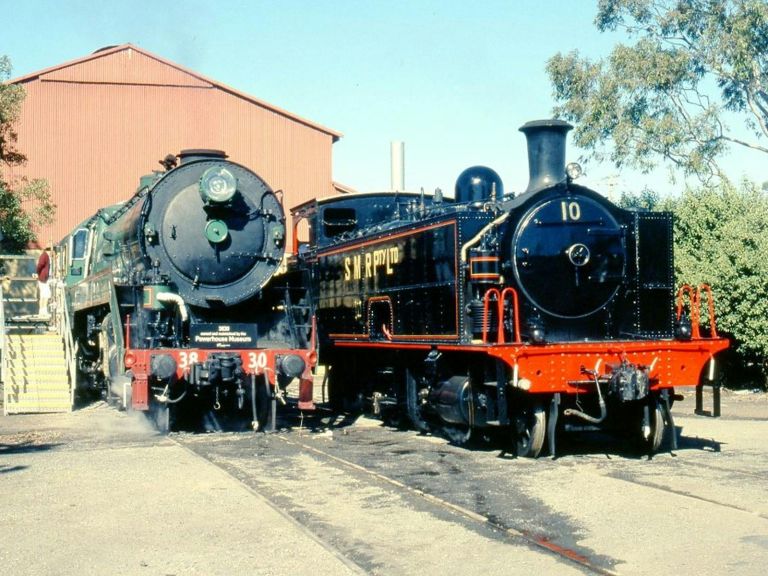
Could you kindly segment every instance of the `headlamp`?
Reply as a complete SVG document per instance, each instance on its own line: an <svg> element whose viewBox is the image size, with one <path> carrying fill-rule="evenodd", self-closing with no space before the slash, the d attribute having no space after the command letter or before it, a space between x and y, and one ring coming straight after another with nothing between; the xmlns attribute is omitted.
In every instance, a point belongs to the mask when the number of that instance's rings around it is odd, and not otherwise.
<svg viewBox="0 0 768 576"><path fill-rule="evenodd" d="M577 163L573 162L566 165L566 173L570 181L572 181L577 179L583 175L583 171L581 166Z"/></svg>
<svg viewBox="0 0 768 576"><path fill-rule="evenodd" d="M206 203L225 203L230 201L234 195L237 189L237 183L233 174L225 168L219 167L213 167L206 170L200 179L199 186L201 196Z"/></svg>

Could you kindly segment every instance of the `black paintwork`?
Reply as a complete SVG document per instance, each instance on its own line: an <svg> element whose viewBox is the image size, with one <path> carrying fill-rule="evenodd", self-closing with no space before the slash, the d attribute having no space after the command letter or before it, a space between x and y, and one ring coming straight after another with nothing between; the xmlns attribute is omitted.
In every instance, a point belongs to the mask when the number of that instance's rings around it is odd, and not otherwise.
<svg viewBox="0 0 768 576"><path fill-rule="evenodd" d="M123 253L130 248L129 267L133 272L156 267L184 300L191 305L207 308L235 305L257 294L278 268L284 249L285 227L283 210L276 196L264 181L248 169L222 158L189 161L167 173L154 184L146 195L108 228L107 235L119 244ZM232 201L222 206L206 206L199 195L198 183L201 175L210 167L226 167L237 179L238 189ZM228 236L222 243L211 243L205 236L206 225L213 220L219 220L227 224Z"/></svg>
<svg viewBox="0 0 768 576"><path fill-rule="evenodd" d="M673 336L671 218L667 213L644 213L621 210L586 187L562 184L495 203L434 203L428 197L422 210L420 197L389 194L351 196L319 201L313 223L317 311L321 334L328 343L338 339L470 343L478 336L472 331L471 305L481 300L489 282L470 277L469 266L474 254L498 256L501 278L494 285L515 287L520 297L520 321L524 337L528 339L532 324L545 327L548 342ZM462 248L487 225L502 219L465 253L466 262L462 262Z"/></svg>

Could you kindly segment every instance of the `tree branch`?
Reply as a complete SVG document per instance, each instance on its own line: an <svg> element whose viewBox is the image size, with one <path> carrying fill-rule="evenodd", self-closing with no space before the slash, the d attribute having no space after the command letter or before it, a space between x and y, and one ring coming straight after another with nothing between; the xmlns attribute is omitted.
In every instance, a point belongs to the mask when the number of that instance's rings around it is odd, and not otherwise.
<svg viewBox="0 0 768 576"><path fill-rule="evenodd" d="M765 116L755 109L755 103L752 97L748 97L747 100L748 105L753 115L757 120L764 134L768 135L768 127Z"/></svg>

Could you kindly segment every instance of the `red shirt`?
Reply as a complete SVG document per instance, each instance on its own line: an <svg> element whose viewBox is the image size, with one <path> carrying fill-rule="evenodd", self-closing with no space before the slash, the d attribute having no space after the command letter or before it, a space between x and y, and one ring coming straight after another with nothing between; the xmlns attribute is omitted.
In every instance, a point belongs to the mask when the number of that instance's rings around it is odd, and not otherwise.
<svg viewBox="0 0 768 576"><path fill-rule="evenodd" d="M45 283L48 281L50 269L50 259L48 253L45 251L43 251L40 256L37 262L36 271L38 278L39 282Z"/></svg>

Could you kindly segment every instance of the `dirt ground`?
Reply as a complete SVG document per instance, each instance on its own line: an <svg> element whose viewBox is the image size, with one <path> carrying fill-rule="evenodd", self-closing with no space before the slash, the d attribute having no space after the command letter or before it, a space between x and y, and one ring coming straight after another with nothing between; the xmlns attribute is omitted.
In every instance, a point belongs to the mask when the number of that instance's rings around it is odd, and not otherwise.
<svg viewBox="0 0 768 576"><path fill-rule="evenodd" d="M360 574L359 569L245 485L150 428L142 415L119 413L102 402L70 414L0 416L0 486L3 492L0 507L0 571L10 575L91 576L122 575L164 576L256 574L303 574L310 565L320 574ZM284 553L282 542L290 542L302 551L301 555Z"/></svg>
<svg viewBox="0 0 768 576"><path fill-rule="evenodd" d="M302 574L445 574L448 570L470 575L513 573L538 574L764 574L768 551L768 394L723 390L721 419L693 416L693 392L673 407L682 442L676 454L660 454L651 460L624 455L615 444L592 438L572 441L559 459L508 460L492 450L457 448L438 438L386 428L366 418L335 429L285 426L278 434L157 435L142 419L113 410L101 403L68 414L0 416L0 566L6 574L75 575ZM530 535L590 559L596 570L545 551L520 535ZM707 390L704 409L711 409L711 396Z"/></svg>
<svg viewBox="0 0 768 576"><path fill-rule="evenodd" d="M768 392L755 389L744 389L734 390L726 388L721 388L721 416L725 419L741 419L745 418L768 419ZM695 405L695 390L688 388L676 390L685 397L685 410L693 409ZM703 396L703 409L712 411L712 393L711 388L705 388Z"/></svg>

